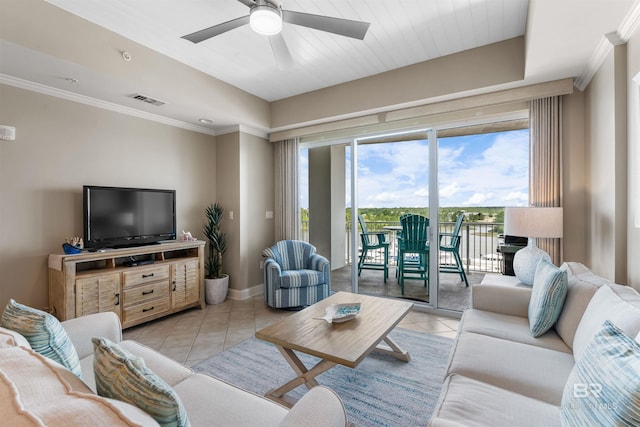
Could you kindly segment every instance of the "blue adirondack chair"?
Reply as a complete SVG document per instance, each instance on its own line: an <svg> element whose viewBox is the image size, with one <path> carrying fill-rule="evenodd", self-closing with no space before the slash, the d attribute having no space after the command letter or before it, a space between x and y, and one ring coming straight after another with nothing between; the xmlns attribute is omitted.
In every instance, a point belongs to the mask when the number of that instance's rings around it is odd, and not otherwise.
<svg viewBox="0 0 640 427"><path fill-rule="evenodd" d="M456 265L440 265L439 270L444 273L455 273L459 274L461 280L464 281L467 287L469 286L467 278L461 258L460 253L461 234L460 233L461 226L464 220L464 214L460 214L458 217L453 230L451 233L440 233L439 240L439 247L441 252L450 253L452 254Z"/></svg>
<svg viewBox="0 0 640 427"><path fill-rule="evenodd" d="M426 287L428 282L429 256L428 228L429 224L429 219L420 215L410 214L401 217L402 234L398 241L398 280L401 286L402 295L404 295L404 283L405 279L423 280Z"/></svg>
<svg viewBox="0 0 640 427"><path fill-rule="evenodd" d="M363 269L382 270L385 284L388 277L389 253L389 247L390 243L388 237L388 232L384 231L370 232L368 231L364 220L361 215L358 215L358 220L362 231L360 232L361 242L361 252L358 264L358 277ZM377 262L374 260L367 260L367 257L370 252L381 249L383 252L383 262Z"/></svg>

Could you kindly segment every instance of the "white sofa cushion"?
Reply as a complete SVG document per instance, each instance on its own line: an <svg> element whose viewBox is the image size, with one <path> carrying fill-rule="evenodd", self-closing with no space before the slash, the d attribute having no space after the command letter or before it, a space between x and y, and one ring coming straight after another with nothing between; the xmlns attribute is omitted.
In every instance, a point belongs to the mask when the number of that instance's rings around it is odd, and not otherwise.
<svg viewBox="0 0 640 427"><path fill-rule="evenodd" d="M549 427L560 425L560 414L557 406L538 400L498 387L465 377L461 375L453 374L446 379L442 389L440 399L432 416L431 427L449 425L442 421L444 420L466 426L484 426L488 427L503 426L534 427L544 426Z"/></svg>
<svg viewBox="0 0 640 427"><path fill-rule="evenodd" d="M343 426L346 418L346 411L340 399L336 393L327 387L317 386L311 389L287 414L279 425L279 427L295 427L297 426L314 427ZM337 401L341 405L335 405ZM338 406L342 406L341 411Z"/></svg>
<svg viewBox="0 0 640 427"><path fill-rule="evenodd" d="M10 347L19 346L30 349L31 347L28 341L20 334L12 330L6 328L0 327L0 347Z"/></svg>
<svg viewBox="0 0 640 427"><path fill-rule="evenodd" d="M625 332L628 336L636 336L640 331L640 298L636 292L619 285L612 285L610 286L602 286L595 294L589 303L575 333L573 348L576 361L580 360L588 343L595 334L602 326L605 321L609 320L614 324Z"/></svg>
<svg viewBox="0 0 640 427"><path fill-rule="evenodd" d="M190 427L188 417L180 399L173 389L154 373L146 367L142 359L129 353L118 345L105 338L94 338L94 371L98 395L120 400L132 404L148 413L163 427Z"/></svg>
<svg viewBox="0 0 640 427"><path fill-rule="evenodd" d="M476 309L511 315L526 318L528 315L528 308L532 290L530 286L524 287L516 287L488 284L481 284L483 285L471 287L472 303L472 307Z"/></svg>
<svg viewBox="0 0 640 427"><path fill-rule="evenodd" d="M463 318L460 324L459 330L461 334L469 332L491 336L525 344L546 348L571 354L572 351L553 329L536 338L532 337L530 331L529 320L525 317L521 317L475 309L471 308L464 311Z"/></svg>
<svg viewBox="0 0 640 427"><path fill-rule="evenodd" d="M527 396L553 404L559 405L565 383L574 365L574 357L570 354L475 333L460 334L455 344L447 373L455 373Z"/></svg>
<svg viewBox="0 0 640 427"><path fill-rule="evenodd" d="M61 322L73 344L81 360L87 357L93 357L93 344L91 339L94 337L104 337L116 343L122 341L122 330L120 320L116 313L108 311L65 320ZM91 369L89 377L93 377L93 372Z"/></svg>
<svg viewBox="0 0 640 427"><path fill-rule="evenodd" d="M567 426L582 425L604 426L633 425L640 425L640 344L613 325L610 321L606 321L603 326L589 342L582 357L576 364L565 386L561 408L562 423Z"/></svg>
<svg viewBox="0 0 640 427"><path fill-rule="evenodd" d="M543 259L537 265L534 278L531 298L529 302L528 315L530 326L530 331L533 337L539 337L550 329L556 322L563 306L567 291L567 275L566 271L560 269L547 260Z"/></svg>
<svg viewBox="0 0 640 427"><path fill-rule="evenodd" d="M130 405L114 402L95 395L71 372L57 363L29 349L17 346L0 349L0 412L2 416L0 424L11 426L50 426L81 427L90 426L94 427L129 426L157 426L156 422L142 411Z"/></svg>
<svg viewBox="0 0 640 427"><path fill-rule="evenodd" d="M165 381L169 386L173 386L194 374L193 370L158 352L138 342L130 340L126 340L119 343L122 348L130 353L143 359L147 367Z"/></svg>
<svg viewBox="0 0 640 427"><path fill-rule="evenodd" d="M62 325L55 317L48 313L18 303L11 298L1 315L0 326L16 331L25 337L33 350L63 365L81 379L82 373L78 355L70 339Z"/></svg>
<svg viewBox="0 0 640 427"><path fill-rule="evenodd" d="M194 374L173 387L183 402L193 426L207 426L212 425L240 427L245 426L276 426L283 420L287 413L287 409L262 397L240 389L210 376L201 374Z"/></svg>
<svg viewBox="0 0 640 427"><path fill-rule="evenodd" d="M603 278L596 275L581 263L573 262L568 262L563 264L560 268L567 271L568 287L563 309L554 327L558 334L569 347L573 348L574 337L579 323L591 299L597 290L605 284L612 285L613 283Z"/></svg>

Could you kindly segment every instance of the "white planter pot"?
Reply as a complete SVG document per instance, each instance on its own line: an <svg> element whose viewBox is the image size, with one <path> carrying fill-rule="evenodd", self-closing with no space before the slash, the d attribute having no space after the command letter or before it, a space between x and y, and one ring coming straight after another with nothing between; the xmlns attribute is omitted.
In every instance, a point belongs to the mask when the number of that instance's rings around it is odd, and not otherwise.
<svg viewBox="0 0 640 427"><path fill-rule="evenodd" d="M205 299L206 303L212 305L221 303L225 301L227 295L228 289L229 275L223 275L223 277L216 279L205 279Z"/></svg>

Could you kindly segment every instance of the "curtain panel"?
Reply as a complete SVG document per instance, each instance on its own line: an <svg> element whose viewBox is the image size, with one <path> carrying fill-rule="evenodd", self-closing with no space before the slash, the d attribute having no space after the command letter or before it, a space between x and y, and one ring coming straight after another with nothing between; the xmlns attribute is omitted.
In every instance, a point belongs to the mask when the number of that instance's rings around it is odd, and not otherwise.
<svg viewBox="0 0 640 427"><path fill-rule="evenodd" d="M562 207L562 161L561 154L562 148L561 133L562 127L561 100L559 96L530 100L530 184L529 201L531 206L542 207ZM542 238L536 240L537 246L546 251L557 266L563 262L562 255L562 239Z"/></svg>
<svg viewBox="0 0 640 427"><path fill-rule="evenodd" d="M294 138L281 141L275 142L274 158L275 184L275 210L274 214L275 226L275 237L276 241L285 240L294 240L299 239L299 224L298 161L298 148L299 138Z"/></svg>

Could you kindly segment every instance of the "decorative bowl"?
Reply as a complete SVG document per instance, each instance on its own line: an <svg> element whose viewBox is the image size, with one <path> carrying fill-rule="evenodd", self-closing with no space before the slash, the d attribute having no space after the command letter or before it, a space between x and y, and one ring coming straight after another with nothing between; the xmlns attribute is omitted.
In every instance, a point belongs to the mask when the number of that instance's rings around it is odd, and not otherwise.
<svg viewBox="0 0 640 427"><path fill-rule="evenodd" d="M356 303L351 303L333 304L326 308L325 312L325 316L318 318L325 320L329 323L339 323L354 319L359 312L361 307L361 303L355 302Z"/></svg>
<svg viewBox="0 0 640 427"><path fill-rule="evenodd" d="M63 250L65 254L78 254L82 252L82 248L75 246L65 242L62 245Z"/></svg>

